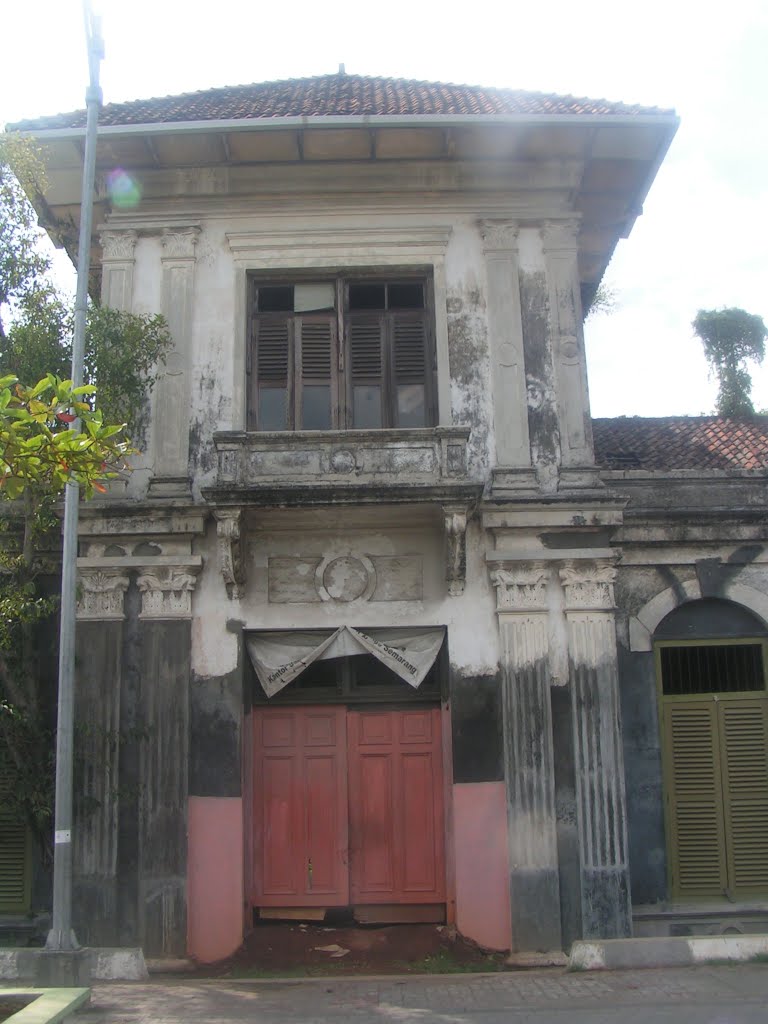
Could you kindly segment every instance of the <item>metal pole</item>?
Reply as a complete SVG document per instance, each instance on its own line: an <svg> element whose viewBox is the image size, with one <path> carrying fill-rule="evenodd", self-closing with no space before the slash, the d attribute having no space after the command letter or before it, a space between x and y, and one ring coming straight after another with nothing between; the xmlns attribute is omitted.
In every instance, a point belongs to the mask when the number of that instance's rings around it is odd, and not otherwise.
<svg viewBox="0 0 768 1024"><path fill-rule="evenodd" d="M72 793L76 603L76 570L79 503L79 486L71 481L66 485L63 540L60 631L53 880L53 918L46 944L47 950L76 950L79 946L72 927L72 846L73 804ZM86 91L87 118L82 189L72 363L72 378L76 386L82 385L90 262L97 127L102 95L99 83L99 65L104 53L99 20L93 16L89 0L82 0L89 65L89 86ZM72 425L77 430L81 429L78 418Z"/></svg>

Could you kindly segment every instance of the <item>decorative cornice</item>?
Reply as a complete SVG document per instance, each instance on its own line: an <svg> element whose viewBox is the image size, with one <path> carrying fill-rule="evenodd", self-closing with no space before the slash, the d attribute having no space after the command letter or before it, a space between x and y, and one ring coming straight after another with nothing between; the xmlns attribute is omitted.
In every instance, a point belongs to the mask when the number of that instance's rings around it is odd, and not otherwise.
<svg viewBox="0 0 768 1024"><path fill-rule="evenodd" d="M500 568L490 571L490 577L492 584L496 589L497 611L527 612L532 611L546 612L548 608L547 591L547 583L549 576L548 566L543 562L529 562L514 565L508 568Z"/></svg>
<svg viewBox="0 0 768 1024"><path fill-rule="evenodd" d="M511 220L480 220L480 229L484 244L484 254L489 255L497 254L499 255L516 253L518 246L519 222Z"/></svg>
<svg viewBox="0 0 768 1024"><path fill-rule="evenodd" d="M180 569L168 568L145 572L137 578L137 585L142 594L142 607L139 618L144 619L185 619L191 617L191 594L196 584L196 576L188 569Z"/></svg>
<svg viewBox="0 0 768 1024"><path fill-rule="evenodd" d="M226 586L227 594L230 599L240 599L245 592L246 574L244 543L241 535L242 515L240 508L231 510L214 511L217 527L218 548L220 569Z"/></svg>
<svg viewBox="0 0 768 1024"><path fill-rule="evenodd" d="M177 259L194 259L197 240L201 229L195 226L183 228L166 228L162 230L161 241L163 251L162 260Z"/></svg>
<svg viewBox="0 0 768 1024"><path fill-rule="evenodd" d="M559 573L565 594L566 611L577 611L594 610L609 611L615 608L613 586L618 572L613 564L605 562L589 562L585 563L573 561L566 563Z"/></svg>
<svg viewBox="0 0 768 1024"><path fill-rule="evenodd" d="M110 261L131 262L135 261L135 248L138 236L136 230L125 230L123 231L103 231L99 236L102 249L102 262Z"/></svg>
<svg viewBox="0 0 768 1024"><path fill-rule="evenodd" d="M82 620L124 620L124 596L129 584L128 576L119 570L86 570L80 569L77 605L77 617Z"/></svg>

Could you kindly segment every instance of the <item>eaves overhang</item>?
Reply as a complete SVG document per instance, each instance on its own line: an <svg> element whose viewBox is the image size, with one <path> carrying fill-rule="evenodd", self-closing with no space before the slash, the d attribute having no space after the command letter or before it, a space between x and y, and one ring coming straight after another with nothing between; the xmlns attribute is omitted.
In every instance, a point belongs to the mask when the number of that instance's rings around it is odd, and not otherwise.
<svg viewBox="0 0 768 1024"><path fill-rule="evenodd" d="M668 129L670 142L679 124L679 118L673 114L575 114L445 114L282 116L246 119L242 118L169 122L151 122L132 124L99 126L99 136L128 136L132 135L269 131L284 129L319 128L422 127L430 126L447 127L459 125L484 126L516 125L525 126L550 126L559 125L591 127L630 126L658 127ZM85 127L19 130L20 135L31 136L41 141L56 139L79 139L85 137ZM6 130L15 130L14 125L7 125Z"/></svg>

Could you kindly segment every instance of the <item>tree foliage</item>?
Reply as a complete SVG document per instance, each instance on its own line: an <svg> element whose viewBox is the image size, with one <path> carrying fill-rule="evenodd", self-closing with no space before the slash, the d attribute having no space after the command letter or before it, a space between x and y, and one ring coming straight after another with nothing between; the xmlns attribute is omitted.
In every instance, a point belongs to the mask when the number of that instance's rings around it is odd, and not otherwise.
<svg viewBox="0 0 768 1024"><path fill-rule="evenodd" d="M44 853L50 855L55 745L55 615L58 605L60 521L55 502L69 479L79 482L86 499L124 469L131 449L123 427L139 438L148 396L171 343L163 317L123 313L91 303L87 317L83 387L74 388L70 375L74 319L71 303L56 292L49 278L50 261L40 247L41 234L28 196L44 192L40 158L28 141L0 135L0 761L11 768L13 783L3 794L3 806L30 825Z"/></svg>
<svg viewBox="0 0 768 1024"><path fill-rule="evenodd" d="M0 340L5 336L3 310L13 303L22 301L27 294L41 284L49 268L50 261L40 247L41 233L37 225L37 218L27 196L42 189L44 178L42 161L34 147L27 140L9 135L1 135L0 140Z"/></svg>
<svg viewBox="0 0 768 1024"><path fill-rule="evenodd" d="M98 405L107 421L126 424L129 437L140 435L147 396L153 387L170 344L170 336L163 316L134 314L90 304L87 315L83 374L85 382L98 388ZM34 383L47 371L65 379L71 368L74 310L46 283L30 289L17 303L14 317L4 338L0 338L0 370L14 373L27 385Z"/></svg>
<svg viewBox="0 0 768 1024"><path fill-rule="evenodd" d="M699 310L692 324L694 332L702 342L706 359L718 381L717 411L720 416L736 418L754 415L755 411L751 398L752 381L747 362L762 363L765 353L765 343L768 332L761 317L739 308L725 308L713 310Z"/></svg>
<svg viewBox="0 0 768 1024"><path fill-rule="evenodd" d="M114 477L125 467L125 460L131 449L127 442L118 438L123 430L122 424L105 424L101 410L92 408L86 399L94 395L96 388L90 384L75 388L71 380L64 381L52 374L48 374L32 387L25 387L13 376L0 377L0 488L6 497L13 499L31 496L36 500L57 495L71 479L82 486L86 497L92 497L94 490L105 491L104 481ZM77 429L78 418L83 429Z"/></svg>

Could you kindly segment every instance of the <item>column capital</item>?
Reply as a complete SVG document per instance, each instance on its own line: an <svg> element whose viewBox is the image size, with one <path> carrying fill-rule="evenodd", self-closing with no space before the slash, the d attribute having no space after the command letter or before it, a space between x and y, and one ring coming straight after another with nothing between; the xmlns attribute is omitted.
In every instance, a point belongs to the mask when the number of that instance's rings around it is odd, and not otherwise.
<svg viewBox="0 0 768 1024"><path fill-rule="evenodd" d="M87 569L79 568L78 576L77 618L81 620L121 620L125 619L124 608L124 596L129 584L128 576L122 570L96 569Z"/></svg>
<svg viewBox="0 0 768 1024"><path fill-rule="evenodd" d="M139 619L186 619L191 617L191 593L195 589L198 567L190 565L185 567L163 567L144 572L137 577L137 584L142 596L142 606Z"/></svg>
<svg viewBox="0 0 768 1024"><path fill-rule="evenodd" d="M577 250L578 245L577 238L580 227L580 220L576 217L562 220L547 220L543 222L541 232L544 252L569 251Z"/></svg>
<svg viewBox="0 0 768 1024"><path fill-rule="evenodd" d="M493 569L490 573L491 581L496 590L497 611L527 612L536 611L546 612L548 608L547 593L547 584L549 577L549 569L545 562L534 561L530 562L513 563Z"/></svg>
<svg viewBox="0 0 768 1024"><path fill-rule="evenodd" d="M481 234L484 244L484 251L486 255L502 255L516 253L518 246L518 236L520 228L519 222L512 220L483 220L479 221Z"/></svg>
<svg viewBox="0 0 768 1024"><path fill-rule="evenodd" d="M161 235L162 253L162 260L171 260L186 259L191 260L195 258L195 248L201 229L197 226L176 228L164 228Z"/></svg>
<svg viewBox="0 0 768 1024"><path fill-rule="evenodd" d="M99 236L102 252L102 262L130 262L135 260L135 248L138 237L136 230L111 230L103 230Z"/></svg>
<svg viewBox="0 0 768 1024"><path fill-rule="evenodd" d="M564 588L566 611L585 611L589 610L612 611L615 607L613 586L617 573L615 565L605 560L583 562L574 560L566 562L560 570L559 575Z"/></svg>

